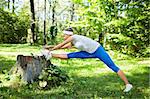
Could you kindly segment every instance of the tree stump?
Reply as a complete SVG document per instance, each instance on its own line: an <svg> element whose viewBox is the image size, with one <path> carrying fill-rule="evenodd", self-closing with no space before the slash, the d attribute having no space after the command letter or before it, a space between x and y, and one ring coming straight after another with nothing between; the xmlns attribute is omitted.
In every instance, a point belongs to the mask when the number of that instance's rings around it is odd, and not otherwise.
<svg viewBox="0 0 150 99"><path fill-rule="evenodd" d="M48 62L44 56L27 56L19 55L18 54L17 59L15 66L13 66L9 72L10 81L14 81L21 82L17 84L23 85L24 84L36 82L33 84L36 84L41 89L49 89L49 88L58 86L62 84L66 83L69 78L69 77L66 73L66 72L61 70L58 66L52 64L50 60L49 59ZM19 81L18 79L19 76ZM24 83L25 82L27 83Z"/></svg>
<svg viewBox="0 0 150 99"><path fill-rule="evenodd" d="M49 61L46 61L45 57L43 56L28 56L18 55L17 58L16 66L11 69L10 73L15 73L20 75L22 80L27 81L25 82L31 83L36 80L41 73L43 68L45 68L51 65L50 59Z"/></svg>

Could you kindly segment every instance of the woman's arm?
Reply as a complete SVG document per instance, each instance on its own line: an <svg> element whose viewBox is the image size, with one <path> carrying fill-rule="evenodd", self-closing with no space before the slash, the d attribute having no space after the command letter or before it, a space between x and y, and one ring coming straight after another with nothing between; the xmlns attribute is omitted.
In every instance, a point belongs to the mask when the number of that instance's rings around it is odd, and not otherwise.
<svg viewBox="0 0 150 99"><path fill-rule="evenodd" d="M47 45L43 46L44 49L48 49L49 50L53 48L55 46L52 45L48 46Z"/></svg>
<svg viewBox="0 0 150 99"><path fill-rule="evenodd" d="M72 46L72 44L70 43L69 43L65 44L65 45L60 48L62 49L67 48L71 48Z"/></svg>
<svg viewBox="0 0 150 99"><path fill-rule="evenodd" d="M66 44L69 44L67 43L72 42L72 37L71 35L68 39L61 43L52 48L52 50L60 49L62 47Z"/></svg>
<svg viewBox="0 0 150 99"><path fill-rule="evenodd" d="M71 48L72 48L72 44L70 43L68 43L66 44L59 49ZM53 50L51 49L55 46L44 46L43 48L50 50Z"/></svg>

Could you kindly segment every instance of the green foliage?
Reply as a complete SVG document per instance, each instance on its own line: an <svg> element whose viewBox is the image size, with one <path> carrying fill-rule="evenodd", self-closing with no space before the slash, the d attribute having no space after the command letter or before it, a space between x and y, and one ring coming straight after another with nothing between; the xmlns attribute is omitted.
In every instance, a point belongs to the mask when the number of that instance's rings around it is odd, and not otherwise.
<svg viewBox="0 0 150 99"><path fill-rule="evenodd" d="M148 26L149 20L149 16L150 14L148 4L149 6L149 2L146 0L139 0L135 1L121 0L113 1L115 0L86 0L88 1L80 0L72 0L76 5L76 12L79 17L78 21L76 22L70 22L69 25L71 24L71 26L76 28L77 32L77 34L85 35L90 37L96 40L100 39L101 43L105 43L105 41L103 40L106 35L107 34L111 35L112 34L107 41L107 45L110 45L111 49L119 50L124 53L131 55L140 57L141 56L145 56L148 54L146 50L149 45L149 24ZM114 40L114 38L113 34L119 34ZM127 41L126 37L127 38L129 39ZM116 40L118 41L116 43L115 39ZM104 36L102 37L100 38L100 36Z"/></svg>
<svg viewBox="0 0 150 99"><path fill-rule="evenodd" d="M103 27L102 29L104 22L105 24L105 13L103 9L102 10L100 9L104 6L100 4L102 3L101 1L99 2L94 1L86 2L85 3L80 0L75 0L75 2L78 7L76 11L80 17L77 22L71 22L71 26L74 27L78 28L77 29L78 34L85 35L90 37L94 39L97 39L99 34L101 34L101 32L103 31Z"/></svg>
<svg viewBox="0 0 150 99"><path fill-rule="evenodd" d="M30 89L49 89L54 87L58 87L58 86L66 84L70 80L69 77L65 71L60 69L61 68L55 65L51 64L50 63L48 67L43 69L41 75L32 83L28 83L23 80L21 75L19 74L21 73L16 73L15 71L17 70L17 66L15 66L15 62L11 63L11 61L8 61L8 62L8 66L4 57L0 57L0 62L2 62L2 64L0 64L0 88L4 86L16 88L25 86ZM10 45L6 46L9 47L10 49L12 48L8 46ZM13 66L15 67L12 68L12 66ZM5 48L5 46L2 47ZM34 48L33 45L32 48ZM34 51L36 51L35 48ZM9 65L11 65L11 67L10 67ZM25 49L24 47L23 49ZM5 66L6 64L6 68ZM28 53L29 55L29 52ZM4 59L1 59L2 58Z"/></svg>
<svg viewBox="0 0 150 99"><path fill-rule="evenodd" d="M143 49L143 47L142 43L137 40L133 39L129 38L131 37L126 37L121 34L117 34L115 35L110 35L108 38L108 43L110 44L110 48L117 50L120 52L122 52L122 53L130 55L136 57L141 57L141 55L143 56L147 56L148 58L147 54L148 56L146 49ZM137 43L138 45L138 46L136 45Z"/></svg>
<svg viewBox="0 0 150 99"><path fill-rule="evenodd" d="M56 66L52 64L47 68L43 69L41 75L39 77L39 86L44 89L50 89L48 88L59 86L67 81L69 78L66 73Z"/></svg>
<svg viewBox="0 0 150 99"><path fill-rule="evenodd" d="M117 44L114 40L114 38L113 38L109 39L109 43L110 43L112 47L111 47L112 49L123 50L125 50L121 52L134 56L139 56L137 57L143 56L147 56L148 52L147 54L146 50L149 45L149 30L148 23L149 17L148 17L150 13L148 11L148 2L146 1L138 1L134 2L129 2L125 8L124 4L125 6L125 4L121 2L120 5L124 6L121 9L123 10L122 12L126 15L123 17L119 17L119 19L115 19L105 25L111 28L109 28L110 33L122 34L122 36L119 36L116 38L115 39L119 39L118 40ZM127 38L129 39L126 39Z"/></svg>
<svg viewBox="0 0 150 99"><path fill-rule="evenodd" d="M5 78L7 78L6 74L15 63L16 61L16 53L18 53L18 49L20 49L20 52L26 52L26 54L30 55L29 51L33 52L37 52L39 47L31 46L24 44L12 44L14 45L8 44L0 44L0 55L1 53L0 60L0 98L9 99L29 99L27 98L41 99L45 98L46 99L87 99L100 99L98 98L106 99L121 99L119 98L126 99L136 99L137 97L140 99L149 99L149 91L150 93L149 84L149 69L148 65L150 64L150 58L138 58L130 57L130 56L119 53L116 51L110 51L109 49L108 53L113 57L115 63L123 70L129 80L133 85L134 86L132 90L128 93L126 93L122 92L125 86L120 78L103 64L103 63L96 59L71 59L67 61L66 60L52 59L51 61L55 64L61 66L61 70L66 71L68 75L70 78L67 82L66 84L63 84L57 87L53 87L48 89L49 90L41 90L37 87L38 83L30 84L25 86L18 86L18 85L17 80L13 83L9 83ZM70 52L73 50L68 50L66 51ZM6 73L2 75L2 71ZM8 86L8 84L10 84L13 86ZM19 87L14 88L15 85ZM7 71L4 70L7 69ZM11 51L11 56L10 54ZM4 84L3 86L1 85Z"/></svg>
<svg viewBox="0 0 150 99"><path fill-rule="evenodd" d="M18 53L27 54L25 55L30 55L30 53L39 54L39 50L43 47L39 46L30 46L26 44L0 44L0 55L1 53L0 60L0 89L3 86L7 86L15 88L22 87L24 86L25 82L22 82L21 78L18 79L18 75L14 74L16 75L8 75L8 73L12 67L13 66L14 66L16 61L16 57L15 57ZM51 69L52 73L52 76L55 78L59 78L57 80L53 80L52 78L52 82L50 82L54 85L47 85L50 87L54 87L52 86L56 87L62 85L66 82L64 79L67 79L67 81L67 83L69 79L67 77L66 73L58 67L52 65L52 67L49 67L42 71L45 72L45 70ZM34 89L38 90L39 83L38 82L43 81L42 78L38 80L36 80L38 81L33 83L34 84L29 84L25 86L27 88ZM12 56L8 56L6 55L10 55L10 52ZM51 75L49 75L49 79L51 76ZM45 79L47 78L43 79L47 81L49 81ZM54 84L52 83L56 82L56 84ZM48 88L47 86L46 88L42 88L44 89ZM54 72L53 70L54 68ZM55 75L56 74L58 75Z"/></svg>
<svg viewBox="0 0 150 99"><path fill-rule="evenodd" d="M22 43L26 42L27 32L28 27L29 29L29 16L24 12L23 11L18 14L18 15L14 13L11 13L7 11L2 8L0 10L0 31L1 29L0 34L0 42L3 43Z"/></svg>
<svg viewBox="0 0 150 99"><path fill-rule="evenodd" d="M7 6L7 4L5 0L0 0L0 8L3 8Z"/></svg>

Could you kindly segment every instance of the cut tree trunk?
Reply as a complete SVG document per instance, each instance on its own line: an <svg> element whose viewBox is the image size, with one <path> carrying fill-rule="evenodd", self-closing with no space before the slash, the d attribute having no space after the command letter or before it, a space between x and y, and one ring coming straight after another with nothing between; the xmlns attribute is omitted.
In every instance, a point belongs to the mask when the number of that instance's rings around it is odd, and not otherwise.
<svg viewBox="0 0 150 99"><path fill-rule="evenodd" d="M31 83L38 78L38 77L41 73L43 68L45 68L51 65L50 59L49 61L46 61L45 57L43 56L35 56L37 57L33 56L28 56L18 55L17 58L16 66L15 67L11 69L10 73L15 73L20 75L22 79L23 80L29 83Z"/></svg>

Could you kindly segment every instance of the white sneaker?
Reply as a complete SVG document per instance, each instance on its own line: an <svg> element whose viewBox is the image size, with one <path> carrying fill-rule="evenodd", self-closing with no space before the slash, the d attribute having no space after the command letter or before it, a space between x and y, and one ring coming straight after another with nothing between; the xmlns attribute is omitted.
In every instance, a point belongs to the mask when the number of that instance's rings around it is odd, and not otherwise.
<svg viewBox="0 0 150 99"><path fill-rule="evenodd" d="M126 84L126 89L125 87L124 92L128 92L134 87L130 84Z"/></svg>
<svg viewBox="0 0 150 99"><path fill-rule="evenodd" d="M51 52L50 51L46 49L42 49L41 52L41 54L45 56L46 60L49 60L52 56Z"/></svg>

